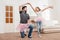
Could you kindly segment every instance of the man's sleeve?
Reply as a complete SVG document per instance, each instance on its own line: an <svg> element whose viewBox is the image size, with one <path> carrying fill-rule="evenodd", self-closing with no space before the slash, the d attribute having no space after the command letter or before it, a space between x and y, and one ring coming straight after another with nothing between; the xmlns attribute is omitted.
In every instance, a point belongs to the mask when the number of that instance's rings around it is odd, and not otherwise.
<svg viewBox="0 0 60 40"><path fill-rule="evenodd" d="M30 16L28 14L28 19L30 19Z"/></svg>

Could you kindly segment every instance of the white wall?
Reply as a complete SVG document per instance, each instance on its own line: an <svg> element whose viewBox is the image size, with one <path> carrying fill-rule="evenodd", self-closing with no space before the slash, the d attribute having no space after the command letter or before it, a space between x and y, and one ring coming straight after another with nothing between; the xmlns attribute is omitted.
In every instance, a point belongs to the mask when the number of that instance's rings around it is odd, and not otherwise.
<svg viewBox="0 0 60 40"><path fill-rule="evenodd" d="M39 6L42 9L45 7L49 5L54 5L54 11L53 12L48 12L46 13L46 11L49 11L47 10L45 11L45 14L43 15L44 16L46 15L47 17L46 18L48 17L48 19L54 19L54 20L58 20L60 22L59 16L60 17L59 13L60 14L60 11L59 10L60 10L60 5L59 2L60 0L57 1L57 0L53 1L51 0L48 1L48 0L45 0L45 1L44 0L27 0L27 1L26 0L0 0L0 33L7 33L7 32L18 32L18 30L16 29L17 25L19 24L20 16L19 16L19 7L22 4L29 2L33 5L34 9L36 6ZM13 24L7 24L5 23L5 6L13 6L13 20L14 20ZM29 8L28 13L30 13L30 16L36 16L32 9L30 8L30 6L27 7ZM47 13L50 13L48 15L46 15ZM31 10L30 12L29 10ZM50 16L47 16L50 15ZM32 13L34 13L32 14ZM51 9L50 9L51 10ZM31 12L32 12L32 13ZM48 23L47 23L48 24ZM49 25L50 25L50 24Z"/></svg>
<svg viewBox="0 0 60 40"><path fill-rule="evenodd" d="M19 23L19 17L20 19L19 12L19 5L23 4L22 1L25 3L28 1L22 0L0 0L0 10L1 8L0 13L0 27L1 25L0 29L0 33L4 33L11 32L16 32L17 31L16 28ZM13 20L14 20L12 24L6 24L5 21L5 6L13 6Z"/></svg>
<svg viewBox="0 0 60 40"><path fill-rule="evenodd" d="M57 24L59 28L60 26L60 18L59 20L60 14L60 3L59 5L60 0L49 0L49 5L52 5L53 6L53 10L51 11L52 15L51 13L51 19L59 21L58 22L58 24Z"/></svg>
<svg viewBox="0 0 60 40"><path fill-rule="evenodd" d="M54 9L54 10L51 18L55 19L59 21L59 25L60 23L60 18L59 20L60 14L60 6L59 2L60 4L60 0L55 0L53 1Z"/></svg>

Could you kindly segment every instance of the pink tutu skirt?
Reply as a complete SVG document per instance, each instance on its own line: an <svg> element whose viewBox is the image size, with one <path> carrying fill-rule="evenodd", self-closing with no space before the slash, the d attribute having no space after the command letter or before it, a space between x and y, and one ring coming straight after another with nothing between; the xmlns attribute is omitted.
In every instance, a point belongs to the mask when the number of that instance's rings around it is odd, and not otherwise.
<svg viewBox="0 0 60 40"><path fill-rule="evenodd" d="M27 24L19 24L17 27L17 29L21 32L22 32L30 26Z"/></svg>
<svg viewBox="0 0 60 40"><path fill-rule="evenodd" d="M42 18L41 17L37 17L36 20L37 21L42 21Z"/></svg>

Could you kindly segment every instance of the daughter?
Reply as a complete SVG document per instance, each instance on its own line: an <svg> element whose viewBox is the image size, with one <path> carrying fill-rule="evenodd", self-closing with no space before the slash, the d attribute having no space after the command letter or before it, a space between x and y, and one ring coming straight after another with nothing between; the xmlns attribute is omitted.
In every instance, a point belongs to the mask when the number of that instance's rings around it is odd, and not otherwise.
<svg viewBox="0 0 60 40"><path fill-rule="evenodd" d="M43 31L41 28L43 18L42 17L42 12L43 12L47 9L51 8L52 9L54 7L50 6L49 6L45 8L42 10L38 7L35 7L35 10L33 7L30 3L28 3L36 14L37 14L37 16L35 20L37 25L38 33L40 38L41 29Z"/></svg>

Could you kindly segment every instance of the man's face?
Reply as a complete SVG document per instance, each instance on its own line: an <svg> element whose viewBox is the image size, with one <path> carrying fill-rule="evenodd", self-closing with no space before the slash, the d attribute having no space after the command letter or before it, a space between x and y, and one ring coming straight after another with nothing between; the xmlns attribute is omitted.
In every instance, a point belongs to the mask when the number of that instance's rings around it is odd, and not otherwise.
<svg viewBox="0 0 60 40"><path fill-rule="evenodd" d="M25 7L24 11L27 11L27 7Z"/></svg>

